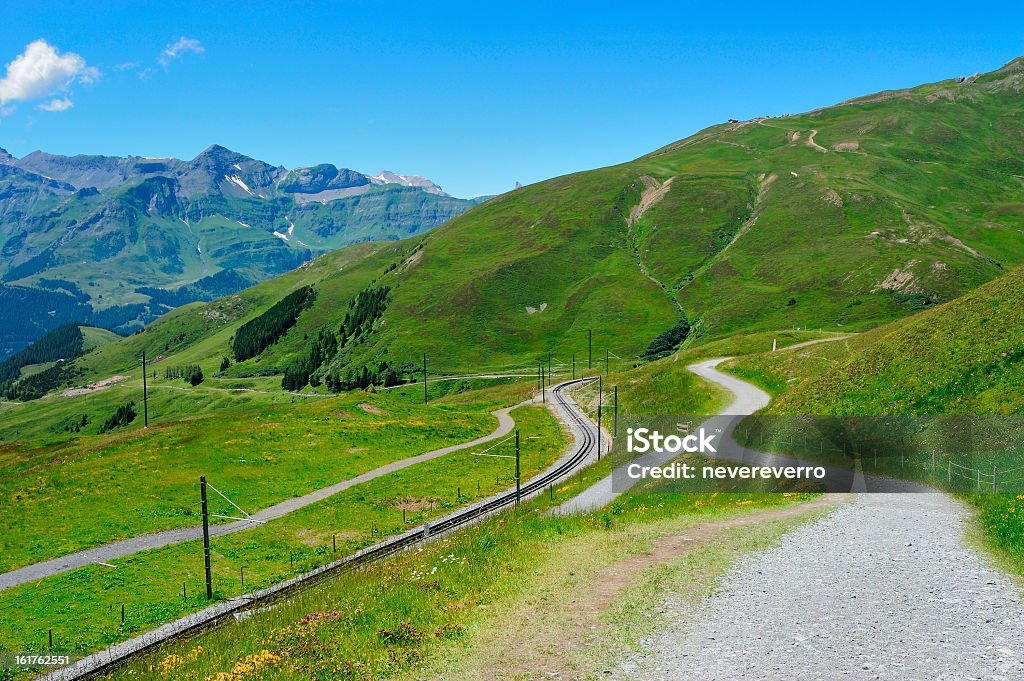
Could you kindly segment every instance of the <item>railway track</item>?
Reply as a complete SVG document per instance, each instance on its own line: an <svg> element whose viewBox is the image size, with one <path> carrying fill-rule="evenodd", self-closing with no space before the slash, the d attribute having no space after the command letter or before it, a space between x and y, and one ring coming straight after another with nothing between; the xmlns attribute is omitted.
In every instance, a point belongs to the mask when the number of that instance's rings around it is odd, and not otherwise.
<svg viewBox="0 0 1024 681"><path fill-rule="evenodd" d="M312 571L252 594L214 605L134 638L83 658L68 666L43 676L43 681L73 681L97 678L110 673L140 655L150 652L178 639L190 637L223 624L232 619L237 614L261 607L328 580L334 576L355 570L399 553L419 544L464 528L486 517L516 504L518 500L527 499L565 478L587 461L597 447L596 425L587 418L564 392L568 388L581 385L595 379L582 378L564 382L550 389L556 411L571 427L576 439L571 453L563 457L550 469L521 485L519 495L514 489L496 495L448 515L436 521L391 538Z"/></svg>

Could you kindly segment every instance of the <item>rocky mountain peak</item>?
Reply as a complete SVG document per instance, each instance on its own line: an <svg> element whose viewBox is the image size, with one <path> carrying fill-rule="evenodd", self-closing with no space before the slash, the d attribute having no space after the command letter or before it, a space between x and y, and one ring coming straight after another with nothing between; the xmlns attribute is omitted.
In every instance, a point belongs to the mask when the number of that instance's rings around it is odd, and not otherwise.
<svg viewBox="0 0 1024 681"><path fill-rule="evenodd" d="M368 178L371 183L376 184L398 184L403 186L420 188L429 193L444 196L448 196L441 187L426 177L415 175L400 175L391 171L383 170L374 176Z"/></svg>

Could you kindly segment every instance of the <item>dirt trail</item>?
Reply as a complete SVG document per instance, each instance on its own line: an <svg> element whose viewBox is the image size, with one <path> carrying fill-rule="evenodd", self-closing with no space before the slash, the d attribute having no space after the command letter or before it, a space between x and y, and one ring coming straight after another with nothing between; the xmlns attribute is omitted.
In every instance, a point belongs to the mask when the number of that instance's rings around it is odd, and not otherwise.
<svg viewBox="0 0 1024 681"><path fill-rule="evenodd" d="M668 678L698 681L788 681L792 679L909 680L1024 679L1024 613L1019 588L965 542L963 534L969 515L960 504L940 493L858 494L856 501L788 534L776 548L746 556L716 587L714 594L696 610L667 604L669 627L642 644L649 652L632 656L613 677L657 681Z"/></svg>
<svg viewBox="0 0 1024 681"><path fill-rule="evenodd" d="M806 145L811 147L821 152L826 153L829 151L826 148L816 143L814 139L818 132L815 128L815 130L811 130L809 135L806 141Z"/></svg>
<svg viewBox="0 0 1024 681"><path fill-rule="evenodd" d="M762 390L751 384L717 370L717 366L729 358L717 358L700 362L687 367L688 370L725 389L733 395L733 401L716 415L709 415L706 424L712 422L716 417L750 415L768 405L771 397ZM623 491L615 488L615 481L626 480L626 464L582 492L554 509L552 513L563 514L584 513L593 511L610 503ZM676 456L669 454L657 455L652 453L635 460L648 465L665 465ZM779 352L794 350L822 343L833 342L845 339L847 335L807 341L780 349Z"/></svg>
<svg viewBox="0 0 1024 681"><path fill-rule="evenodd" d="M675 177L670 177L664 183L660 183L655 179L647 175L639 177L646 187L642 193L641 198L639 203L631 209L628 221L629 226L635 225L649 209L662 200L668 192Z"/></svg>
<svg viewBox="0 0 1024 681"><path fill-rule="evenodd" d="M644 571L654 566L666 563L721 541L729 530L753 524L796 517L831 508L848 499L848 495L824 495L811 502L774 509L743 513L729 518L701 523L682 532L661 537L648 552L632 556L606 566L595 575L586 577L586 585L571 602L543 603L538 610L512 619L502 633L502 643L492 656L483 660L481 669L475 670L481 678L497 679L550 678L572 679L578 677L580 671L572 667L572 654L588 645L588 637L608 626L600 618L628 589L638 582ZM536 620L543 620L543 625L538 627Z"/></svg>

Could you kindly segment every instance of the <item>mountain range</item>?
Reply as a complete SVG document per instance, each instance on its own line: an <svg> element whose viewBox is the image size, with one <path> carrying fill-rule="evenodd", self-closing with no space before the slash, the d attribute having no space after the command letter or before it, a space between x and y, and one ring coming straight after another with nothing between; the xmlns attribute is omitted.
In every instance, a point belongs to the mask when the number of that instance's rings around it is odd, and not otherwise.
<svg viewBox="0 0 1024 681"><path fill-rule="evenodd" d="M433 228L480 202L451 197L429 179L384 171L373 176L328 164L292 169L271 165L214 144L189 162L172 158L56 155L38 151L19 159L0 148L0 360L51 329L68 322L86 322L123 332L133 331L179 305L229 294L297 267L317 255L361 241L402 239Z"/></svg>
<svg viewBox="0 0 1024 681"><path fill-rule="evenodd" d="M391 243L365 243L338 250L267 282L214 302L177 309L133 336L105 345L75 361L65 380L95 380L131 369L141 352L203 367L205 373L227 380L279 375L290 389L324 383L336 388L389 379L384 368L415 366L426 353L436 372L532 367L550 352L557 363L586 358L603 362L604 350L626 362L668 353L675 347L748 332L783 329L867 330L946 303L1024 263L1024 59L1016 59L997 71L867 96L802 114L722 122L630 162L548 180L503 194L424 234ZM320 189L336 179L301 179ZM239 351L242 328L248 346Z"/></svg>

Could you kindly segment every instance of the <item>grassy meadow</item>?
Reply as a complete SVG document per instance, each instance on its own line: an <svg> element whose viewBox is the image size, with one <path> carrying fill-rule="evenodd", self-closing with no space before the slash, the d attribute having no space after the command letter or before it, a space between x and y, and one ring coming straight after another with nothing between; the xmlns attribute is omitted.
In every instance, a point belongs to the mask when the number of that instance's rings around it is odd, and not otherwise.
<svg viewBox="0 0 1024 681"><path fill-rule="evenodd" d="M810 495L662 495L626 496L595 515L553 518L542 513L552 502L544 495L515 513L492 518L475 527L351 574L341 575L266 612L162 649L115 673L114 678L200 679L252 670L252 678L277 679L339 678L359 679L457 675L461 678L488 678L487 659L509 655L500 641L516 629L514 614L547 615L557 621L590 580L597 579L605 568L650 551L659 538L700 524L762 509L777 508L809 499ZM707 590L714 574L721 572L739 552L772 544L785 528L768 526L761 537L746 536L743 543L709 547L696 558L707 568L695 582ZM608 614L609 618L631 617L630 625L652 620L636 596ZM572 492L572 482L557 491L559 496ZM647 592L645 607L654 605L655 595ZM618 635L626 624L620 619ZM574 638L582 632L565 632Z"/></svg>
<svg viewBox="0 0 1024 681"><path fill-rule="evenodd" d="M139 534L199 524L198 479L201 474L243 508L253 511L307 493L389 463L447 445L467 441L491 432L498 422L492 416L402 404L381 395L354 393L332 398L263 408L243 413L229 411L186 421L82 440L62 446L24 449L12 444L5 449L0 493L10 511L4 514L0 566L9 569ZM224 502L216 500L212 513L238 515Z"/></svg>
<svg viewBox="0 0 1024 681"><path fill-rule="evenodd" d="M215 599L229 598L282 581L470 503L514 486L514 466L509 459L476 456L487 446L459 451L367 482L252 529L212 538ZM90 653L207 605L203 583L203 554L201 541L192 541L141 552L116 560L116 569L95 564L0 592L0 608L6 614L0 627L0 646L9 650L37 649L51 630L62 649ZM511 412L521 432L521 473L525 481L551 465L567 446L567 439L556 419L542 406L523 406ZM592 471L569 484L588 484L595 479ZM124 624L120 620L122 604L127 615ZM227 512L214 503L211 512ZM511 443L506 443L504 454L511 454Z"/></svg>

